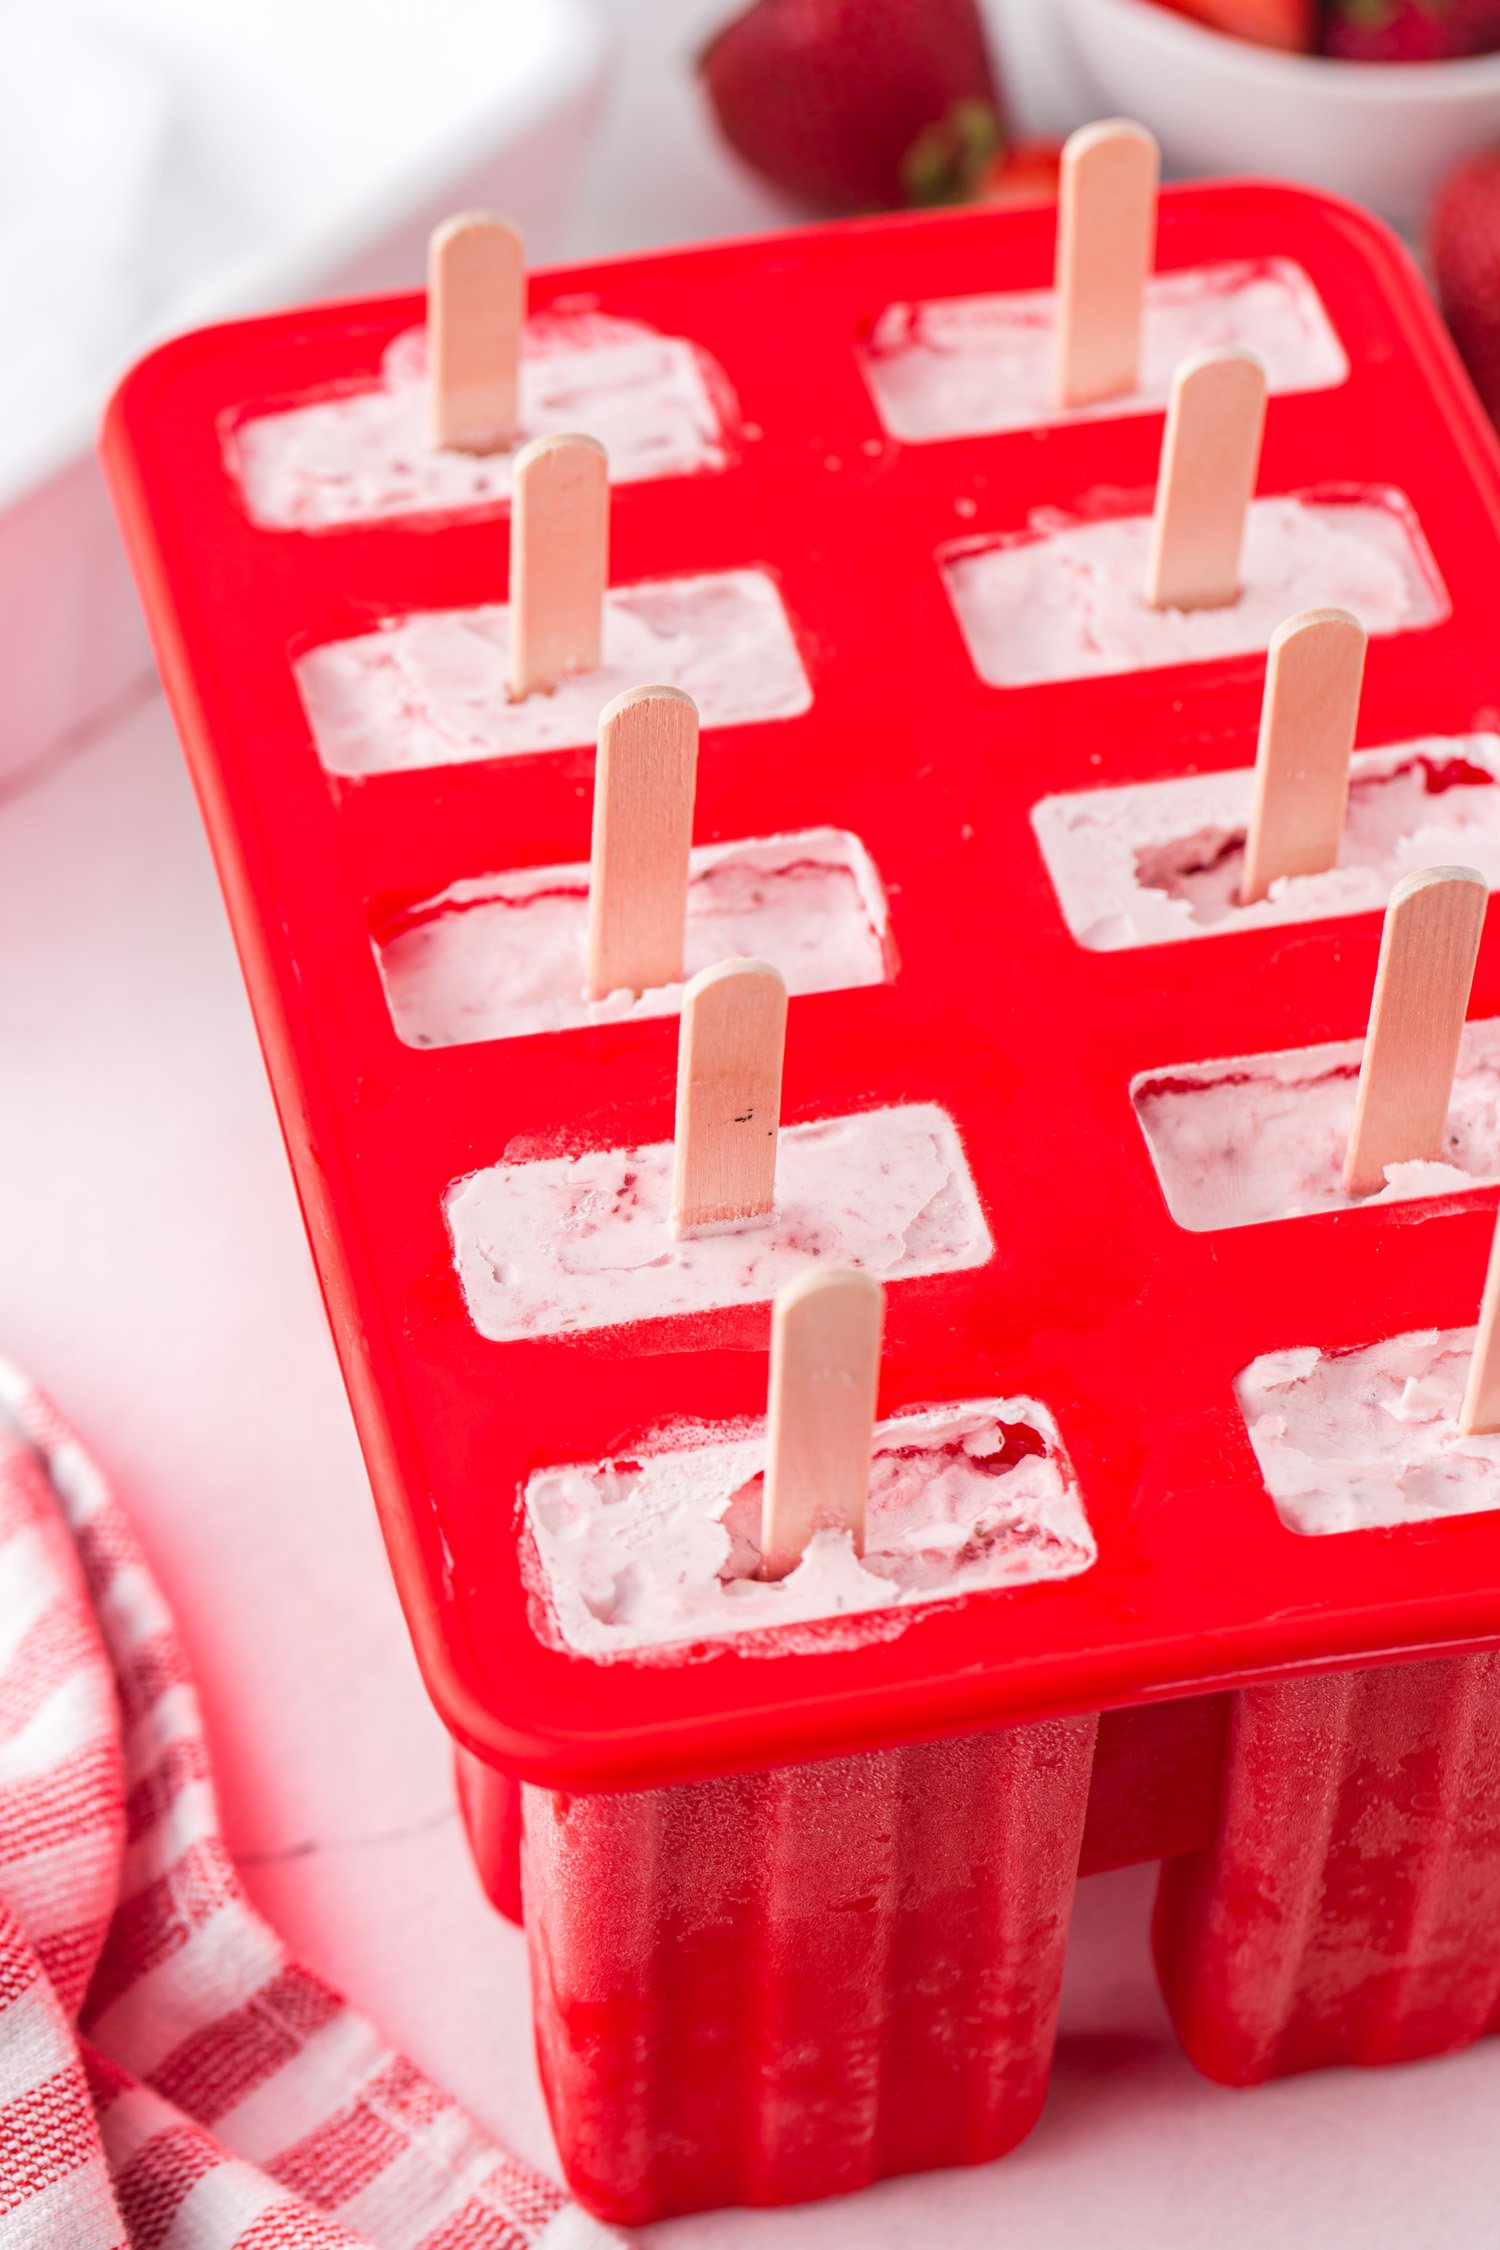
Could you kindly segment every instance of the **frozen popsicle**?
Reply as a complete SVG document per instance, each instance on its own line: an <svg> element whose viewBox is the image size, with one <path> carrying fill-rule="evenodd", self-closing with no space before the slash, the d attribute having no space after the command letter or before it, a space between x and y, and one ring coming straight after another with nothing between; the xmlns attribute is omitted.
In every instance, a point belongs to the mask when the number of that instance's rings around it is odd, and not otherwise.
<svg viewBox="0 0 1500 2250"><path fill-rule="evenodd" d="M628 2226L731 2203L774 2205L849 2192L890 2174L993 2160L1026 2136L1044 2102L1097 1721L1091 1716L635 1793L574 1794L522 1787L523 1886L540 2068L563 2167L575 2192L597 2214Z"/></svg>
<svg viewBox="0 0 1500 2250"><path fill-rule="evenodd" d="M1138 383L1130 390L1063 409L1054 402L1055 294L1049 289L894 303L879 316L860 355L862 370L887 434L903 443L916 444L1165 410L1175 370L1185 358L1210 349L1249 349L1263 362L1272 395L1330 388L1348 379L1348 360L1309 275L1291 260L1270 257L1159 272L1146 281Z"/></svg>
<svg viewBox="0 0 1500 2250"><path fill-rule="evenodd" d="M1152 539L1150 514L1106 511L1071 516L1055 510L1036 512L1024 532L963 542L945 549L938 559L974 668L987 685L1009 687L1101 677L1265 651L1276 628L1299 611L1333 604L1354 612L1372 637L1429 626L1448 614L1448 600L1421 530L1404 495L1388 489L1330 489L1257 497L1246 518L1240 595L1225 606L1188 611L1150 608L1143 595Z"/></svg>
<svg viewBox="0 0 1500 2250"><path fill-rule="evenodd" d="M472 213L437 229L429 251L429 326L402 331L390 342L371 381L240 418L225 435L226 454L252 519L268 528L316 530L414 515L494 509L510 499L515 453L525 442L560 431L583 429L605 447L612 481L629 483L723 468L729 459L725 425L734 409L720 370L690 343L575 300L526 318L520 239L503 222Z"/></svg>
<svg viewBox="0 0 1500 2250"><path fill-rule="evenodd" d="M911 1104L832 1117L782 1128L778 1145L775 1212L761 1224L723 1232L674 1237L671 1228L673 1144L591 1149L497 1164L455 1183L445 1201L463 1295L477 1330L492 1340L573 1332L769 1300L782 1285L819 1259L858 1264L887 1283L986 1264L994 1247L957 1130L948 1114L934 1104Z"/></svg>
<svg viewBox="0 0 1500 2250"><path fill-rule="evenodd" d="M1172 1216L1183 1228L1204 1231L1351 1208L1343 1174L1354 1114L1364 1041L1354 1040L1197 1063L1144 1073L1132 1083L1132 1097ZM1474 1019L1464 1026L1438 1155L1390 1161L1383 1169L1384 1185L1357 1199L1361 1206L1450 1198L1500 1181L1500 1019Z"/></svg>
<svg viewBox="0 0 1500 2250"><path fill-rule="evenodd" d="M1426 739L1353 753L1337 862L1324 873L1277 875L1264 896L1244 905L1246 847L1254 800L1254 773L1246 767L1043 798L1032 811L1033 827L1067 925L1079 943L1093 950L1118 950L1377 910L1401 876L1433 863L1463 863L1476 867L1492 890L1500 883L1500 737L1488 733Z"/></svg>
<svg viewBox="0 0 1500 2250"><path fill-rule="evenodd" d="M584 996L590 866L582 861L465 879L404 911L379 932L377 957L398 1035L411 1046L439 1046L519 1036L673 1013L681 1005L681 980L634 993L618 987L597 1001ZM877 871L857 837L829 828L695 847L689 858L683 964L685 978L720 960L760 956L778 962L792 995L879 984L893 972L886 896Z"/></svg>
<svg viewBox="0 0 1500 2250"><path fill-rule="evenodd" d="M1087 1571L1097 1554L1084 1506L1051 1415L1038 1401L1020 1396L983 1398L893 1415L875 1426L862 1557L838 1530L818 1531L787 1576L763 1577L761 1508L767 1457L766 1429L674 1424L632 1447L629 1458L537 1470L526 1487L523 1505L537 1560L538 1615L557 1644L601 1662L659 1650L679 1662L690 1647L735 1635L791 1635L764 1645L848 1649L891 1637L926 1606L982 1590L1065 1579Z"/></svg>
<svg viewBox="0 0 1500 2250"><path fill-rule="evenodd" d="M372 632L314 647L296 659L295 675L319 757L329 773L353 777L591 745L606 704L647 681L678 688L693 698L705 728L794 717L812 707L811 688L774 581L763 571L744 569L609 588L604 597L601 660L596 670L563 678L552 693L510 702L508 688L514 623L507 604L388 618Z"/></svg>
<svg viewBox="0 0 1500 2250"><path fill-rule="evenodd" d="M542 2071L563 2160L574 2189L600 2214L632 2224L727 2200L774 2203L848 2190L890 2171L996 2156L1030 2130L1045 2090L1069 1910L1086 1810L1096 1721L1092 1718L606 1799L522 1790L523 1885ZM951 1596L979 1582L964 1571L988 1535L1003 1549L1018 1528L1004 1489L1029 1461L1067 1469L1036 1423L1006 1425L993 1401L901 1416L873 1431L883 1291L866 1273L826 1269L795 1281L776 1299L765 1433L532 1479L525 1504L562 1643L595 1658L648 1645L780 1622L764 1651L858 1645L860 1612L917 1595L906 1557L928 1544L927 1577ZM844 1579L809 1610L806 1582L833 1561ZM786 1629L799 1614L837 1621L815 1643ZM862 1553L874 1586L858 1589ZM1089 1539L1075 1495L1071 1521Z"/></svg>

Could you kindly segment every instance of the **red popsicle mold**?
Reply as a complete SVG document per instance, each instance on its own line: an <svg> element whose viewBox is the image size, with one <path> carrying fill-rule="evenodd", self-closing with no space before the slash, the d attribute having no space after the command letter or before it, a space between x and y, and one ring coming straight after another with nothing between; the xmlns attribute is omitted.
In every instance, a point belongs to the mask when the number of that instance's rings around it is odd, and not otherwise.
<svg viewBox="0 0 1500 2250"><path fill-rule="evenodd" d="M1109 955L1069 937L1029 826L1042 794L1252 762L1263 665L1256 656L1068 685L996 691L977 680L941 583L941 548L1153 483L1160 413L910 447L883 435L855 351L889 302L1047 282L1050 214L983 210L835 227L532 278L533 307L580 295L703 347L738 397L725 468L615 493L614 583L759 564L779 582L814 690L803 717L704 733L699 840L838 823L863 837L892 893L895 982L792 1002L787 1119L937 1100L957 1120L998 1250L987 1267L891 1289L881 1408L980 1395L1032 1394L1056 1416L1100 1549L1078 1578L936 1604L883 1642L671 1664L591 1664L537 1638L519 1558L518 1493L538 1466L615 1455L664 1420L753 1415L765 1402L765 1306L566 1339L485 1343L467 1318L442 1220L444 1189L517 1143L668 1138L676 1025L648 1020L508 1042L414 1051L391 1028L370 937L396 909L465 876L586 856L591 754L578 750L341 782L320 768L291 678L291 654L389 616L504 596L504 511L297 533L255 527L225 462L224 433L258 408L369 381L418 298L312 308L203 332L161 348L127 377L107 420L104 455L217 858L396 1578L428 1685L459 1747L462 1794L482 1874L512 1911L522 1848L543 2071L569 2176L596 2209L635 2220L709 2203L826 2194L892 2170L994 2156L1027 2129L1041 2101L1074 1871L1166 1856L1157 1942L1165 1987L1193 2059L1233 2082L1325 2061L1430 2053L1485 2029L1493 2000L1463 1991L1459 1960L1497 1954L1500 1779L1483 1710L1500 1623L1500 1517L1485 1514L1336 1538L1298 1538L1275 1515L1235 1405L1232 1378L1257 1353L1299 1342L1333 1346L1473 1318L1493 1219L1493 1191L1200 1235L1172 1223L1129 1103L1140 1070L1359 1034L1380 936L1373 913ZM1500 555L1500 456L1404 252L1363 214L1296 190L1229 183L1163 197L1160 265L1287 255L1312 275L1352 364L1341 388L1272 400L1259 489L1399 487L1413 506L1452 603L1443 622L1372 642L1359 740L1373 745L1495 723L1490 617ZM1500 948L1482 946L1471 1013L1500 1010ZM1368 1791L1389 1815L1377 1845L1359 1812Z"/></svg>

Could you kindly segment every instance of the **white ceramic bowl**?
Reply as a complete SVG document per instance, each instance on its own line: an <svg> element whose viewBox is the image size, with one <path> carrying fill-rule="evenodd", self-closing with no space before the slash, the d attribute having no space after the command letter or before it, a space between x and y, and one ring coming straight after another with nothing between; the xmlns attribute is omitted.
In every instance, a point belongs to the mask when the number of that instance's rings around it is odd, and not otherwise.
<svg viewBox="0 0 1500 2250"><path fill-rule="evenodd" d="M1169 169L1188 172L1245 173L1307 182L1368 205L1408 232L1418 229L1432 193L1451 165L1500 137L1500 54L1448 62L1363 64L1261 48L1201 26L1143 0L1048 0L1057 10L1100 114L1130 113L1157 133Z"/></svg>

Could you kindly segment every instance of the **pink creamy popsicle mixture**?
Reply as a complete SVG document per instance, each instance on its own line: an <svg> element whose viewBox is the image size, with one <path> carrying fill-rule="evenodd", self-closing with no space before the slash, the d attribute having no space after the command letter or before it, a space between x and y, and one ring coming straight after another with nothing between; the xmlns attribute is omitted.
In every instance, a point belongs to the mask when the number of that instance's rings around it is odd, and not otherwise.
<svg viewBox="0 0 1500 2250"><path fill-rule="evenodd" d="M1172 1216L1183 1228L1202 1232L1353 1207L1342 1186L1342 1170L1352 1122L1363 1041L1351 1041L1188 1065L1142 1075L1131 1094ZM1470 1020L1463 1033L1441 1157L1387 1166L1385 1188L1360 1204L1398 1203L1464 1193L1500 1180L1500 1018Z"/></svg>
<svg viewBox="0 0 1500 2250"><path fill-rule="evenodd" d="M1055 296L1051 288L890 305L881 315L860 355L862 368L887 434L908 444L1012 432L1078 420L1122 416L1164 409L1180 363L1203 350L1249 348L1262 360L1271 393L1309 391L1338 385L1348 377L1348 361L1308 275L1290 260L1271 258L1154 274L1145 289L1139 389L1080 409L1059 410L1054 403Z"/></svg>
<svg viewBox="0 0 1500 2250"><path fill-rule="evenodd" d="M1322 1536L1486 1511L1500 1506L1500 1435L1462 1436L1457 1425L1475 1339L1474 1328L1412 1332L1359 1348L1326 1352L1311 1346L1273 1352L1256 1359L1237 1377L1236 1394L1268 1491L1283 1522L1300 1534Z"/></svg>
<svg viewBox="0 0 1500 2250"><path fill-rule="evenodd" d="M1385 491L1275 494L1252 501L1246 521L1239 597L1228 606L1187 611L1149 608L1144 597L1152 524L1150 513L1071 516L1055 510L1038 511L1024 533L949 547L942 561L944 580L975 670L988 686L1013 687L1100 677L1265 651L1277 626L1305 609L1349 608L1373 637L1434 624L1448 613L1448 600L1419 526L1403 494Z"/></svg>
<svg viewBox="0 0 1500 2250"><path fill-rule="evenodd" d="M766 1451L765 1426L724 1431L692 1427L663 1431L629 1459L537 1471L524 1490L526 1520L534 1543L539 1622L549 1638L597 1661L661 1650L680 1660L682 1647L777 1627L774 1653L788 1650L788 1627L832 1619L865 1620L832 1636L826 1629L806 1641L813 1648L855 1645L902 1630L902 1611L986 1589L1072 1577L1090 1567L1097 1551L1074 1477L1046 1408L1027 1398L976 1400L904 1413L876 1426L872 1456L864 1553L857 1557L847 1531L818 1529L793 1572L781 1580L762 1579L759 1534Z"/></svg>
<svg viewBox="0 0 1500 2250"><path fill-rule="evenodd" d="M1321 875L1277 879L1266 898L1245 907L1239 900L1254 778L1248 767L1048 797L1032 810L1033 828L1068 927L1078 943L1092 950L1119 950L1383 909L1396 880L1425 866L1453 864L1475 867L1495 889L1500 879L1500 736L1433 737L1355 754L1351 762L1348 807L1336 866Z"/></svg>
<svg viewBox="0 0 1500 2250"><path fill-rule="evenodd" d="M783 1127L778 1144L775 1209L770 1217L721 1230L677 1236L670 1221L673 1148L670 1142L504 1161L454 1183L445 1200L459 1281L476 1330L493 1342L573 1333L765 1301L816 1263L858 1266L887 1282L971 1269L989 1261L994 1247L959 1135L943 1109L920 1102Z"/></svg>
<svg viewBox="0 0 1500 2250"><path fill-rule="evenodd" d="M476 456L431 445L425 329L398 334L384 354L378 380L361 389L248 418L226 435L226 455L253 520L269 528L317 530L421 513L443 513L497 506L509 498L514 450ZM587 431L605 445L612 482L621 484L721 469L729 458L723 421L733 413L728 386L708 357L688 342L582 305L556 308L527 322L519 372L519 444L555 432Z"/></svg>
<svg viewBox="0 0 1500 2250"><path fill-rule="evenodd" d="M397 1032L411 1046L445 1046L675 1013L681 1005L682 983L590 1001L584 996L590 869L582 863L522 870L465 880L411 909L377 946L378 962ZM888 910L879 875L857 837L826 827L770 838L700 846L691 856L684 945L684 977L723 960L761 957L777 964L792 994L855 988L882 982L891 973Z"/></svg>
<svg viewBox="0 0 1500 2250"><path fill-rule="evenodd" d="M704 728L796 717L812 705L811 689L776 586L764 571L740 570L608 589L605 599L601 666L559 681L554 691L509 701L507 681L511 613L505 603L390 618L372 632L314 647L295 659L295 676L320 760L330 773L350 778L588 745L595 741L601 712L614 697L644 684L678 687L694 699Z"/></svg>

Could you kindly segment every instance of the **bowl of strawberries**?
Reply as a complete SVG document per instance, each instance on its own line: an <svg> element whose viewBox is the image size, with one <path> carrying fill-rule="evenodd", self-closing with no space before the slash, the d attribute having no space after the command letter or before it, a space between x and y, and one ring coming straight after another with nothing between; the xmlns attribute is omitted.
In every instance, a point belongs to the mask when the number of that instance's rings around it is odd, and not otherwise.
<svg viewBox="0 0 1500 2250"><path fill-rule="evenodd" d="M1241 172L1307 181L1371 206L1410 232L1420 225L1438 183L1457 161L1500 140L1500 0L1057 0L1079 62L1100 108L1128 112L1153 126L1170 166L1185 171Z"/></svg>

